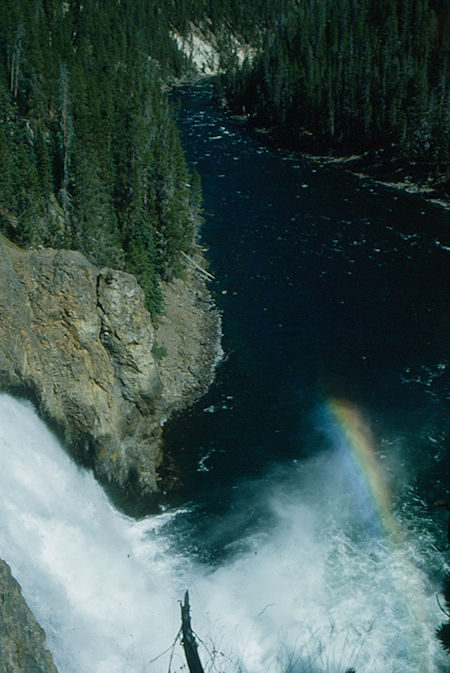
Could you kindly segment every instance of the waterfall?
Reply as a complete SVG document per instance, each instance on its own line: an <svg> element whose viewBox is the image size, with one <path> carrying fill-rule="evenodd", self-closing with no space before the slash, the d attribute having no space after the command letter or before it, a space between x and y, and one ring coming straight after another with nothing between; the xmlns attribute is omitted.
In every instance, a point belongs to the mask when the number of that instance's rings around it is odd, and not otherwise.
<svg viewBox="0 0 450 673"><path fill-rule="evenodd" d="M415 673L440 671L439 646L432 635L441 618L427 569L440 567L442 560L429 531L409 535L403 547L389 548L385 539L365 531L336 452L294 464L254 485L252 492L267 515L266 523L217 566L209 567L182 553L169 533L175 517L183 517L183 508L135 521L116 511L90 472L77 467L29 404L0 394L1 509L0 555L9 563L31 609L46 632L48 646L61 673L144 673L168 670L171 648L180 626L179 603L186 588L190 590L194 628L206 646L199 646L205 664L212 655L219 671L342 672L352 667L359 673ZM170 670L179 671L184 664L182 648L176 645ZM252 508L252 500L240 504Z"/></svg>

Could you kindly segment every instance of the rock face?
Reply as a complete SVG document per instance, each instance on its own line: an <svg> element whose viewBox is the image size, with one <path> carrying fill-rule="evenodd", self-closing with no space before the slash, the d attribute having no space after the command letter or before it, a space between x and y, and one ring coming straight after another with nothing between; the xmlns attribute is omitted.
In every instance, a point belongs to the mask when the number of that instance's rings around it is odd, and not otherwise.
<svg viewBox="0 0 450 673"><path fill-rule="evenodd" d="M224 72L223 55L228 57L232 54L241 67L246 58L252 59L255 54L255 50L231 32L228 27L223 31L212 31L207 22L203 22L198 26L191 23L186 33L182 35L173 30L171 34L181 52L185 54L198 76L207 76L216 75Z"/></svg>
<svg viewBox="0 0 450 673"><path fill-rule="evenodd" d="M95 268L78 252L59 250L24 251L0 241L0 387L32 396L43 416L52 421L81 461L93 465L100 480L122 487L130 481L144 494L157 491L157 468L161 458L161 426L171 412L188 404L209 386L217 353L216 346L219 320L203 284L195 278L166 289L166 310L155 345L155 330L144 304L144 296L134 277L116 270Z"/></svg>
<svg viewBox="0 0 450 673"><path fill-rule="evenodd" d="M8 565L0 560L0 673L58 673L51 655L45 648L45 633L37 623L33 615L27 606L22 596L19 584L12 576Z"/></svg>
<svg viewBox="0 0 450 673"><path fill-rule="evenodd" d="M92 465L101 480L123 487L129 482L143 494L158 490L157 470L161 457L162 426L171 413L191 403L209 387L220 352L220 319L203 281L187 273L186 280L177 279L163 288L165 312L156 331L144 306L144 296L134 277L116 270L95 268L79 252L55 250L23 251L0 238L0 388L31 396L46 419L54 423L78 458ZM0 673L57 673L51 656L45 649L45 635L23 600L19 586L5 563L0 560Z"/></svg>

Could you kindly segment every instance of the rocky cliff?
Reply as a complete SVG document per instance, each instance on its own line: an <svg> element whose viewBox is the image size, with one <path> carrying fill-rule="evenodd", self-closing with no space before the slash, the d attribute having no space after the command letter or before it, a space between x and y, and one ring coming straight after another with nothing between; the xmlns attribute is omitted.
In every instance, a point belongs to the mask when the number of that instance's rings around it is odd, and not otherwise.
<svg viewBox="0 0 450 673"><path fill-rule="evenodd" d="M156 331L144 304L144 296L134 277L120 271L92 266L79 252L52 249L25 251L0 241L0 388L30 394L44 417L52 421L64 437L67 445L84 464L92 464L99 479L123 487L131 480L142 494L157 491L157 469L161 459L161 427L171 412L192 402L210 384L217 355L219 319L203 282L192 276L186 281L179 280L165 287L165 313Z"/></svg>
<svg viewBox="0 0 450 673"><path fill-rule="evenodd" d="M51 654L45 649L45 633L39 625L23 599L19 585L12 576L8 565L0 560L0 673L57 673Z"/></svg>
<svg viewBox="0 0 450 673"><path fill-rule="evenodd" d="M177 279L163 287L165 309L156 330L144 305L144 296L134 277L116 270L95 268L79 252L56 250L24 251L0 237L0 388L32 397L41 413L63 434L66 444L83 463L92 465L99 479L122 488L130 482L143 494L158 491L157 469L161 459L162 426L172 412L192 403L210 384L220 352L220 319L203 281L186 270L186 279ZM0 560L0 673L56 673L51 656L45 649L45 635L23 600L19 587L6 564Z"/></svg>

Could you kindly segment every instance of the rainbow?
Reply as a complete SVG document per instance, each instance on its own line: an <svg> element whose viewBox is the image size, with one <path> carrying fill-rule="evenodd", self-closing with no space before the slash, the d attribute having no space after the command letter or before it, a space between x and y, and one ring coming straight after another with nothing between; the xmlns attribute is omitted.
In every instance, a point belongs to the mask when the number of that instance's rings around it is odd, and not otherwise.
<svg viewBox="0 0 450 673"><path fill-rule="evenodd" d="M408 541L406 533L393 514L392 505L392 498L389 488L385 467L377 454L375 442L368 424L356 406L346 399L338 398L328 398L325 403L326 427L335 447L342 452L343 459L347 464L349 474L356 492L363 491L365 505L370 509L378 525L378 529L383 539L383 545L392 560L397 550L405 550ZM427 649L429 645L424 637L423 624L426 619L424 608L414 601L406 578L392 577L392 586L404 607L405 618L410 624L408 643L408 649L415 660L415 670L419 673L430 673ZM416 570L410 561L412 578L415 574Z"/></svg>
<svg viewBox="0 0 450 673"><path fill-rule="evenodd" d="M353 472L357 474L357 480L369 498L381 532L389 536L393 542L400 543L402 535L392 512L392 500L384 467L375 450L375 443L369 426L356 406L347 400L343 399L332 398L327 401L326 408L328 413L329 427L338 444L352 459Z"/></svg>

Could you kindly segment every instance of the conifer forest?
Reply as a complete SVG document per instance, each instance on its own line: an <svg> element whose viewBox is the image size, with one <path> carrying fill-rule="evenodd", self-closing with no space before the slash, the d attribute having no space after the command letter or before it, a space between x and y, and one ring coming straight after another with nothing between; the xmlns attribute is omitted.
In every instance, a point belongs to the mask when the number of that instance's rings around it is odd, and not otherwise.
<svg viewBox="0 0 450 673"><path fill-rule="evenodd" d="M300 0L288 4L258 36L255 56L227 73L223 83L235 111L249 114L256 124L271 127L280 139L300 148L317 153L331 150L344 153L373 152L388 173L400 169L419 181L430 180L448 192L450 184L450 5L446 0Z"/></svg>
<svg viewBox="0 0 450 673"><path fill-rule="evenodd" d="M194 25L215 35L221 51L222 75L216 78L216 90L232 111L246 114L255 125L269 127L279 139L311 152L374 153L385 167L404 170L418 181L430 181L444 193L450 189L450 9L447 0L256 0L243 3L232 0L97 0L1 0L0 11L0 229L17 244L28 247L47 246L80 249L93 263L125 269L138 277L152 312L160 310L160 279L178 273L180 251L190 252L200 220L201 192L198 176L189 174L165 85L189 73L189 59L179 51L172 32L187 35ZM228 39L232 35L248 49L244 62L237 59Z"/></svg>
<svg viewBox="0 0 450 673"><path fill-rule="evenodd" d="M48 246L79 249L97 264L121 268L135 274L146 293L147 303L152 312L160 309L159 279L176 272L179 250L188 250L192 243L199 204L195 178L191 179L184 158L172 110L162 86L168 77L180 73L183 59L169 35L167 20L157 3L144 0L90 0L62 2L58 0L6 0L0 4L0 221L3 232L21 246Z"/></svg>

